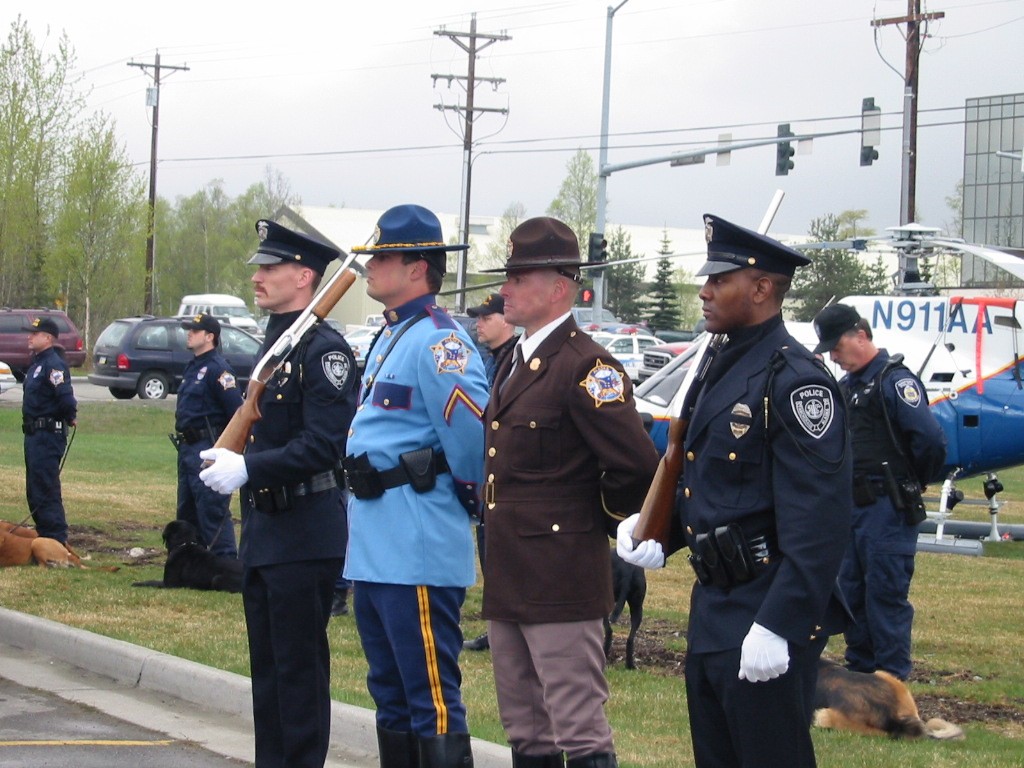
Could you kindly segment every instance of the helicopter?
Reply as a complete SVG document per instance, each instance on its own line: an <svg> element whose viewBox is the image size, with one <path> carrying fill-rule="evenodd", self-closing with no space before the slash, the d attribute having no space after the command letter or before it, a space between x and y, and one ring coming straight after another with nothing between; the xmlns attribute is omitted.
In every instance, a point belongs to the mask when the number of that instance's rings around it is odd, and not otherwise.
<svg viewBox="0 0 1024 768"><path fill-rule="evenodd" d="M965 554L981 555L981 540L1024 539L1024 526L998 526L999 493L1003 490L997 472L1024 462L1024 362L1019 355L1024 339L1020 317L1024 316L1024 298L986 295L939 295L934 286L921 277L921 259L968 253L1024 280L1024 251L971 244L938 236L940 230L916 224L888 228L891 235L837 243L794 244L794 248L809 250L846 248L867 251L869 242L881 240L896 253L898 266L891 295L849 296L838 301L855 308L871 327L876 345L904 355L905 364L919 376L927 391L929 405L947 436L947 456L937 511L929 511L929 520L922 524L918 548L927 551L954 551ZM690 362L701 359L708 335L636 389L637 408L650 424L651 435L659 449L664 450L670 415L678 413L690 379L685 376ZM949 520L953 507L965 499L956 482L983 475L982 486L990 516L990 524ZM787 329L810 350L818 341L810 323L787 322ZM844 373L826 360L837 379Z"/></svg>

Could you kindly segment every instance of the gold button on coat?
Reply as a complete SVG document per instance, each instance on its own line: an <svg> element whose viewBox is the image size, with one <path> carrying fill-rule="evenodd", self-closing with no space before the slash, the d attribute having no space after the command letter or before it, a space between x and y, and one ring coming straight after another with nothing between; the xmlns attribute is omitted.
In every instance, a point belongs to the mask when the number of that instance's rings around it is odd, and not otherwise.
<svg viewBox="0 0 1024 768"><path fill-rule="evenodd" d="M551 528L553 532L557 532L560 530L560 526L556 523L551 526Z"/></svg>
<svg viewBox="0 0 1024 768"><path fill-rule="evenodd" d="M488 456L492 457L496 455L497 451L494 447L491 447L488 451Z"/></svg>
<svg viewBox="0 0 1024 768"><path fill-rule="evenodd" d="M499 421L495 420L491 422L491 428L494 432L495 431L499 429Z"/></svg>
<svg viewBox="0 0 1024 768"><path fill-rule="evenodd" d="M691 461L691 462L695 459L695 455L693 451L689 451L686 455L687 460Z"/></svg>

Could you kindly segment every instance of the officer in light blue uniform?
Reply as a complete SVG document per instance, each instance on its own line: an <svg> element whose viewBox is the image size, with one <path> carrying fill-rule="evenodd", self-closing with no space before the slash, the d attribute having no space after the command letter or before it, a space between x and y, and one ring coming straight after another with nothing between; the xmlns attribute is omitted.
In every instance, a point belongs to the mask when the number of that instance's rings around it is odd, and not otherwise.
<svg viewBox="0 0 1024 768"><path fill-rule="evenodd" d="M59 349L54 346L59 336L59 330L54 319L43 317L34 319L28 328L28 346L34 354L24 380L23 413L24 455L26 470L26 492L29 509L40 536L51 538L67 544L68 529L61 491L60 472L61 462L66 450L68 427L76 424L77 402L74 396L69 369Z"/></svg>
<svg viewBox="0 0 1024 768"><path fill-rule="evenodd" d="M358 407L348 439L345 475L352 497L349 508L350 535L344 576L354 582L354 609L362 643L369 665L368 688L376 704L381 767L418 765L424 768L472 765L458 656L462 646L460 615L467 588L476 581L471 521L479 514L483 459L483 426L480 420L489 395L484 367L468 333L435 304L449 250L464 250L466 245L445 245L438 218L420 206L401 204L380 216L372 244L352 249L369 254L366 278L368 295L384 304L386 326L368 353Z"/></svg>
<svg viewBox="0 0 1024 768"><path fill-rule="evenodd" d="M234 372L219 351L220 322L210 314L200 314L181 323L188 333L187 346L196 355L186 366L177 394L175 417L175 434L172 438L178 449L177 519L191 523L198 531L200 542L216 555L232 558L237 557L234 529L230 511L231 496L218 493L207 487L199 478L202 462L199 453L212 446L243 400Z"/></svg>
<svg viewBox="0 0 1024 768"><path fill-rule="evenodd" d="M836 303L820 311L813 322L820 341L814 351L829 355L847 373L839 382L848 406L854 463L852 537L840 574L840 585L856 620L845 631L847 646L844 658L849 669L869 673L880 669L905 680L912 670L911 639L914 610L909 598L918 534L918 524L926 515L920 493L926 483L937 480L946 459L946 436L928 405L925 389L919 378L902 363L902 355L892 355L874 345L870 326L853 307Z"/></svg>

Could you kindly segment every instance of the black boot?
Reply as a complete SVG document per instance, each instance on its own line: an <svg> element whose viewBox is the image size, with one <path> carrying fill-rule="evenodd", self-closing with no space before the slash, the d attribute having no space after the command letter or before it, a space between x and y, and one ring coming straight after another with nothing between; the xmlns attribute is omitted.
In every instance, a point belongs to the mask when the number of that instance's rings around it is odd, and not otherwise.
<svg viewBox="0 0 1024 768"><path fill-rule="evenodd" d="M473 760L470 743L470 735L466 733L448 733L426 738L422 738L418 740L420 768L473 768Z"/></svg>
<svg viewBox="0 0 1024 768"><path fill-rule="evenodd" d="M330 612L330 616L335 617L348 615L349 609L347 604L348 592L347 588L335 589Z"/></svg>
<svg viewBox="0 0 1024 768"><path fill-rule="evenodd" d="M411 732L394 731L377 727L377 734L380 768L419 768L418 747L416 739Z"/></svg>
<svg viewBox="0 0 1024 768"><path fill-rule="evenodd" d="M463 643L463 647L465 650L478 651L488 650L490 647L487 633L484 633L474 639Z"/></svg>
<svg viewBox="0 0 1024 768"><path fill-rule="evenodd" d="M565 764L563 753L562 752L543 755L524 755L512 749L512 764L513 768L563 768Z"/></svg>
<svg viewBox="0 0 1024 768"><path fill-rule="evenodd" d="M615 753L598 753L566 760L566 768L619 768Z"/></svg>

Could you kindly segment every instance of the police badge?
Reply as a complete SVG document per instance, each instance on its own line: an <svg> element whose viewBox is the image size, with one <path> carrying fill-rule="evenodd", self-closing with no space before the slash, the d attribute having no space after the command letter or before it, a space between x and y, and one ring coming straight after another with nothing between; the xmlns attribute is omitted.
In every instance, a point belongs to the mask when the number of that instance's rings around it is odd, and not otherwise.
<svg viewBox="0 0 1024 768"><path fill-rule="evenodd" d="M350 363L348 357L341 352L333 351L323 355L321 360L323 371L328 381L339 390L343 389L348 379L350 372Z"/></svg>

